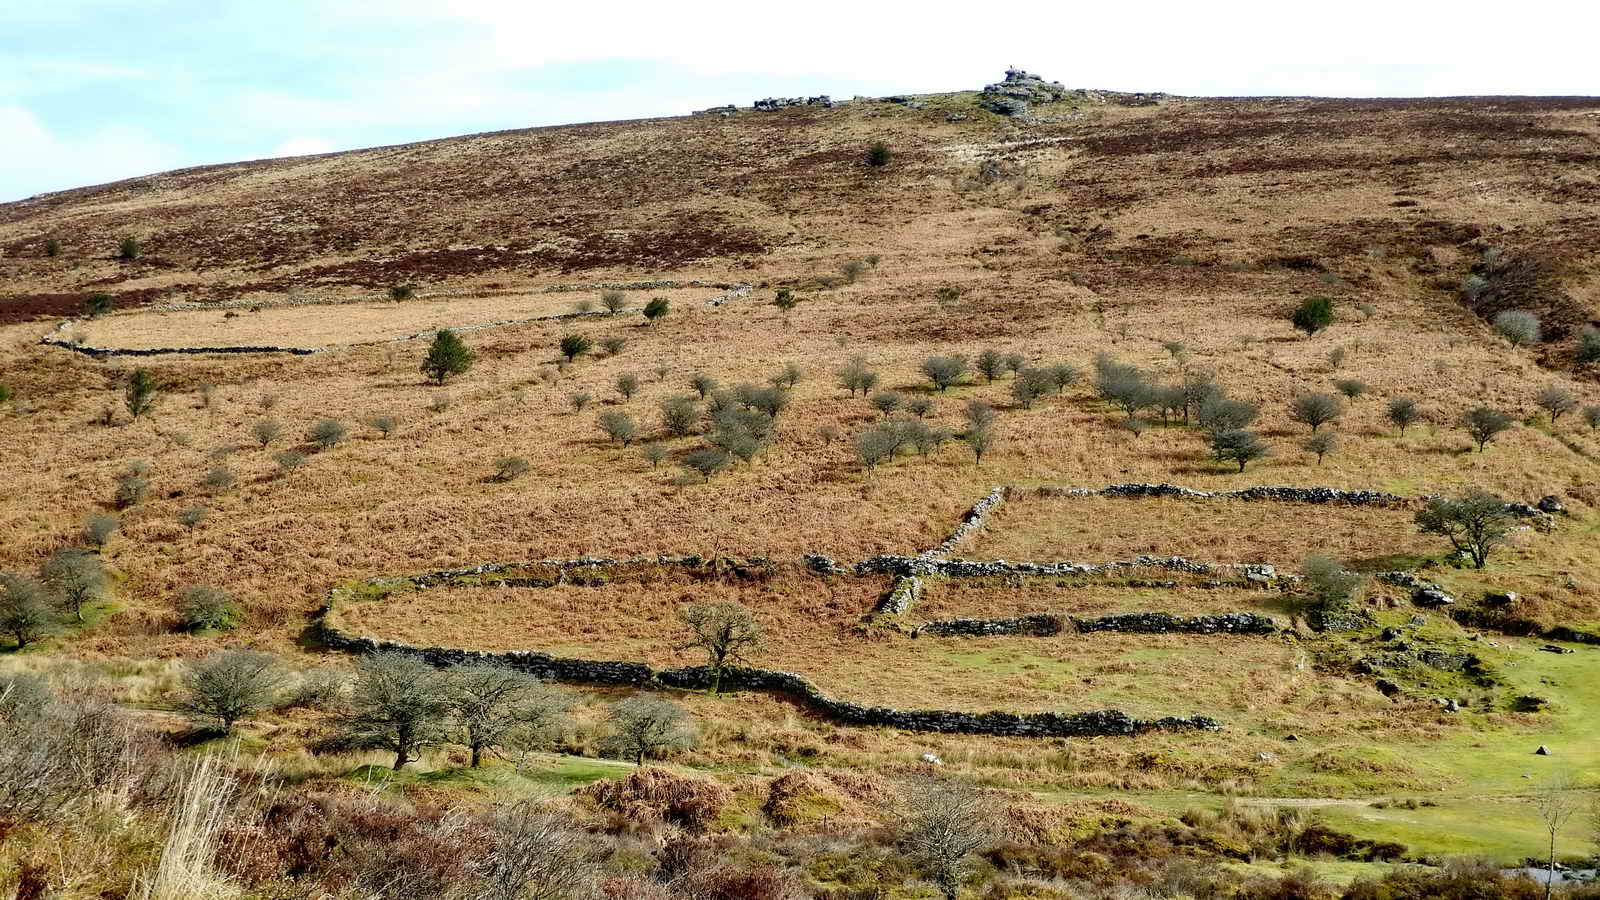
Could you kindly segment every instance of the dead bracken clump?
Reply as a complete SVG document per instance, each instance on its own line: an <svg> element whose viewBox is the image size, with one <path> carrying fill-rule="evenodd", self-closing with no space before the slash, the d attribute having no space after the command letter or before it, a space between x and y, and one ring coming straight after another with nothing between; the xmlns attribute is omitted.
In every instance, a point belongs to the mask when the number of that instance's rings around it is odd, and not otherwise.
<svg viewBox="0 0 1600 900"><path fill-rule="evenodd" d="M694 832L706 831L717 820L731 799L731 792L721 785L711 781L680 776L662 768L650 767L636 770L624 779L599 781L579 791L577 795L587 799L600 809L619 814L634 823L657 822L676 825Z"/></svg>

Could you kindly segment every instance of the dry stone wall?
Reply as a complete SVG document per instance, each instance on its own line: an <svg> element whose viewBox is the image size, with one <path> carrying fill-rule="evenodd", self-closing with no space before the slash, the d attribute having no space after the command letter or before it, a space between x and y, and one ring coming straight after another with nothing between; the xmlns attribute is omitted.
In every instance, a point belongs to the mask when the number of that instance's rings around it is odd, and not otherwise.
<svg viewBox="0 0 1600 900"><path fill-rule="evenodd" d="M1188 617L1178 617L1163 613L1145 612L1114 615L1085 619L1049 613L1031 614L1013 618L993 619L961 618L928 622L918 629L918 633L946 636L979 636L1021 634L1037 636L1052 636L1069 630L1081 633L1110 632L1140 634L1227 634L1268 635L1278 633L1282 627L1271 617L1248 613L1229 613Z"/></svg>

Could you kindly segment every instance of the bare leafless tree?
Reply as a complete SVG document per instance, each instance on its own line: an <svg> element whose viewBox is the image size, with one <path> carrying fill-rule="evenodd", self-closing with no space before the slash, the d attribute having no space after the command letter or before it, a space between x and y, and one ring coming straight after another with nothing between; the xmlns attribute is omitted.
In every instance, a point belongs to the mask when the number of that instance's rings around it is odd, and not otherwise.
<svg viewBox="0 0 1600 900"><path fill-rule="evenodd" d="M760 647L764 640L762 627L748 608L734 601L722 601L689 604L679 611L679 616L688 631L678 649L700 649L706 653L712 679L711 690L714 695L719 691L723 671L729 663L743 660L746 654Z"/></svg>
<svg viewBox="0 0 1600 900"><path fill-rule="evenodd" d="M490 821L491 843L479 860L478 868L486 884L485 900L569 900L589 896L598 872L592 840L566 818L536 803L523 801L496 811Z"/></svg>
<svg viewBox="0 0 1600 900"><path fill-rule="evenodd" d="M902 792L904 807L901 835L902 844L916 859L947 900L956 900L963 880L969 870L972 855L995 841L997 833L995 818L988 802L974 785L947 778L928 778L908 785Z"/></svg>
<svg viewBox="0 0 1600 900"><path fill-rule="evenodd" d="M1549 900L1555 875L1555 847L1557 838L1584 805L1585 799L1573 777L1568 772L1556 776L1541 784L1530 799L1545 828L1548 839L1548 866L1545 882L1545 899Z"/></svg>

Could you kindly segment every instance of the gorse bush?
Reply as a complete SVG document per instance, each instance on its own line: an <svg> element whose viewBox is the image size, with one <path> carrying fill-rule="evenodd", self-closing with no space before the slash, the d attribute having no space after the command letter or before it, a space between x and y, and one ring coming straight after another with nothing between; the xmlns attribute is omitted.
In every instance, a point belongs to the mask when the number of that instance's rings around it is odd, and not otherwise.
<svg viewBox="0 0 1600 900"><path fill-rule="evenodd" d="M1298 330L1310 336L1328 327L1334 320L1333 299L1323 296L1312 296L1304 299L1290 316L1291 324Z"/></svg>
<svg viewBox="0 0 1600 900"><path fill-rule="evenodd" d="M880 168L888 166L892 159L892 151L887 143L880 141L875 141L868 146L865 156L866 163L869 167Z"/></svg>
<svg viewBox="0 0 1600 900"><path fill-rule="evenodd" d="M102 292L89 294L83 301L83 311L90 319L98 319L114 311L116 306L114 297L110 294Z"/></svg>
<svg viewBox="0 0 1600 900"><path fill-rule="evenodd" d="M136 419L149 412L154 407L162 388L151 373L142 368L133 370L124 389L124 405L132 417Z"/></svg>
<svg viewBox="0 0 1600 900"><path fill-rule="evenodd" d="M130 235L122 238L119 243L118 248L118 257L123 260L132 260L137 258L141 255L142 249L140 243L136 237Z"/></svg>
<svg viewBox="0 0 1600 900"><path fill-rule="evenodd" d="M231 630L243 621L244 609L224 591L206 586L190 586L181 592L177 605L177 612L182 629L191 632L210 630L218 631Z"/></svg>
<svg viewBox="0 0 1600 900"><path fill-rule="evenodd" d="M654 297L643 308L642 313L651 327L659 320L666 317L670 312L670 301L664 297Z"/></svg>
<svg viewBox="0 0 1600 900"><path fill-rule="evenodd" d="M592 349L593 343L588 337L581 334L568 334L559 339L559 351L568 362L574 361L577 357L587 353Z"/></svg>

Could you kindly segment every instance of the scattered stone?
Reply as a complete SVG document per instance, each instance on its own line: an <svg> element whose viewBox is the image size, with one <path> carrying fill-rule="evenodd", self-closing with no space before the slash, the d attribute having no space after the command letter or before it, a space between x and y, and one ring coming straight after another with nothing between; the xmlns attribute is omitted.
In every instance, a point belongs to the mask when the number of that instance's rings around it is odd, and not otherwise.
<svg viewBox="0 0 1600 900"><path fill-rule="evenodd" d="M1441 589L1435 586L1417 588L1412 595L1412 602L1418 606L1431 607L1436 607L1454 604L1456 600Z"/></svg>
<svg viewBox="0 0 1600 900"><path fill-rule="evenodd" d="M1255 755L1258 762L1273 762L1277 759L1274 755L1268 752L1259 752Z"/></svg>
<svg viewBox="0 0 1600 900"><path fill-rule="evenodd" d="M943 765L942 759L934 753L925 753L921 757L922 761L931 765L939 766Z"/></svg>
<svg viewBox="0 0 1600 900"><path fill-rule="evenodd" d="M947 122L956 122L968 120L968 115L963 113L950 113L947 117Z"/></svg>
<svg viewBox="0 0 1600 900"><path fill-rule="evenodd" d="M1567 511L1558 498L1552 495L1546 495L1539 500L1536 505L1539 511L1550 515L1563 514Z"/></svg>
<svg viewBox="0 0 1600 900"><path fill-rule="evenodd" d="M1537 648L1541 651L1562 655L1576 653L1573 649L1550 644L1546 644Z"/></svg>
<svg viewBox="0 0 1600 900"><path fill-rule="evenodd" d="M1520 599L1517 593L1509 591L1503 592L1490 592L1485 594L1483 602L1490 605L1507 606L1512 605L1516 605Z"/></svg>
<svg viewBox="0 0 1600 900"><path fill-rule="evenodd" d="M1284 740L1292 742L1299 740L1296 734L1289 734L1284 737Z"/></svg>
<svg viewBox="0 0 1600 900"><path fill-rule="evenodd" d="M1541 745L1535 750L1535 755L1547 756L1551 755L1549 748L1545 745Z"/></svg>
<svg viewBox="0 0 1600 900"><path fill-rule="evenodd" d="M1401 693L1402 689L1399 685L1389 680L1380 678L1375 683L1376 688L1386 697L1393 697Z"/></svg>

